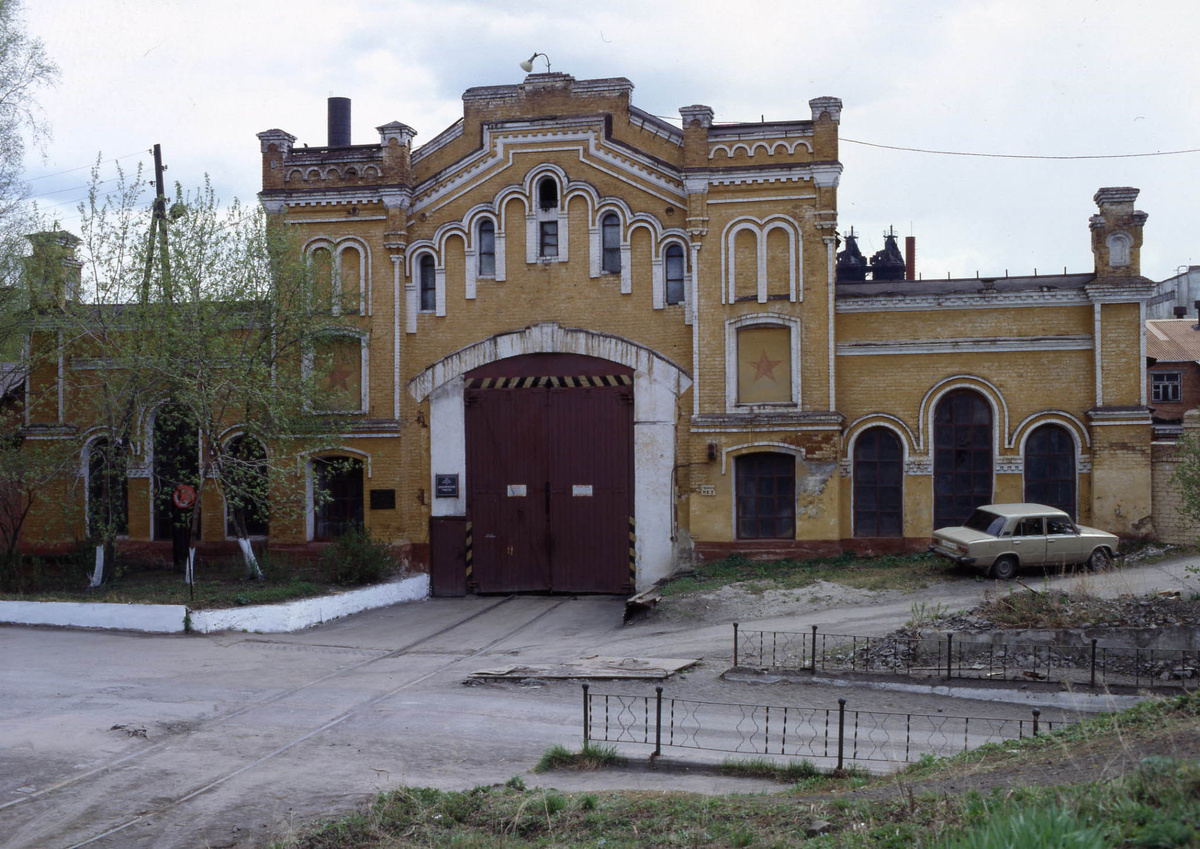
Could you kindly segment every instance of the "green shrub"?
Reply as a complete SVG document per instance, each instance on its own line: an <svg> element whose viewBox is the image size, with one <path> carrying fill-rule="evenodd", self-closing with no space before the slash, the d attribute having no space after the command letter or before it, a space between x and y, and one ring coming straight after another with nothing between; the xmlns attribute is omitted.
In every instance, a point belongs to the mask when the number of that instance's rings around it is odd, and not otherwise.
<svg viewBox="0 0 1200 849"><path fill-rule="evenodd" d="M340 537L322 554L322 567L332 582L344 586L356 586L378 582L395 570L396 565L386 544L374 538L362 526L356 526Z"/></svg>

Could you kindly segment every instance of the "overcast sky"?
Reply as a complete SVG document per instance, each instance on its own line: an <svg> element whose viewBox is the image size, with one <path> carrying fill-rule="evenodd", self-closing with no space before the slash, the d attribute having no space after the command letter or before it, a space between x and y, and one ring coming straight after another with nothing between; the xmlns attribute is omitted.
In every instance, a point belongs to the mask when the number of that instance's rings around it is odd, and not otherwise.
<svg viewBox="0 0 1200 849"><path fill-rule="evenodd" d="M716 121L808 119L810 98L829 94L843 99L839 228L856 227L866 254L880 247L885 228L917 237L919 269L925 278L1091 270L1088 223L1097 187L1130 185L1142 189L1136 206L1147 212L1142 273L1159 280L1200 261L1200 153L1124 158L1059 160L945 155L882 149L849 141L918 149L1031 157L1123 156L1200 148L1200 15L1184 0L920 0L842 0L837 4L765 0L606 0L602 2L475 0L25 0L27 29L41 39L62 70L60 84L40 97L54 134L43 160L33 151L26 162L34 196L70 230L91 163L102 153L102 177L150 161L145 151L161 143L170 179L194 187L209 173L221 197L252 201L260 186L259 130L281 127L312 146L326 143L325 100L330 94L353 98L353 142L377 142L376 126L396 119L416 128L420 145L461 116L461 92L470 86L520 83L518 63L536 50L548 54L553 69L583 79L624 75L633 82L635 105L678 123L678 107L701 102L714 108Z"/></svg>

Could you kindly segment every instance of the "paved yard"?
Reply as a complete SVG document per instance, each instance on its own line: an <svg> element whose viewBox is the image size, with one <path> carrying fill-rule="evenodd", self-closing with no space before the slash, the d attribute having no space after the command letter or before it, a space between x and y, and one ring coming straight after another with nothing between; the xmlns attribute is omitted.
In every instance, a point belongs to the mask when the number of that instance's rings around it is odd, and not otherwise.
<svg viewBox="0 0 1200 849"><path fill-rule="evenodd" d="M729 624L666 624L653 618L623 627L623 601L606 597L495 597L435 600L365 613L294 635L157 636L16 627L0 627L0 831L7 847L250 846L281 825L351 805L373 792L403 784L459 788L502 781L525 772L552 743L577 747L582 730L578 683L462 685L470 671L512 663L555 663L591 655L700 657L701 666L666 684L671 694L688 698L828 707L843 695L861 710L1027 717L1027 706L956 701L929 695L794 684L771 687L719 679L732 660ZM754 623L755 628L794 630L816 624L845 633L881 634L906 621L915 601L966 608L993 582L961 581L852 608L809 610ZM634 772L553 776L559 787L677 787L705 792L757 789L759 783L697 775ZM1085 578L1094 592L1111 593L1198 587L1178 561ZM654 692L651 682L599 683L595 689Z"/></svg>

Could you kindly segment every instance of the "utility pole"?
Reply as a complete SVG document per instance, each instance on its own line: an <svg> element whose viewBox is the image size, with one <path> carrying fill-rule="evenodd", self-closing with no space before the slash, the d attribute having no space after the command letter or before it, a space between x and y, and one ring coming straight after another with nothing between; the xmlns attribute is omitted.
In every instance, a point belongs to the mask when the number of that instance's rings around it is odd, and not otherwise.
<svg viewBox="0 0 1200 849"><path fill-rule="evenodd" d="M150 298L150 282L156 242L158 247L161 266L163 298L167 301L172 300L168 241L167 236L167 214L164 173L167 168L162 162L161 149L160 144L154 144L152 152L154 160L156 196L153 202L152 215L141 296L141 303L146 304Z"/></svg>

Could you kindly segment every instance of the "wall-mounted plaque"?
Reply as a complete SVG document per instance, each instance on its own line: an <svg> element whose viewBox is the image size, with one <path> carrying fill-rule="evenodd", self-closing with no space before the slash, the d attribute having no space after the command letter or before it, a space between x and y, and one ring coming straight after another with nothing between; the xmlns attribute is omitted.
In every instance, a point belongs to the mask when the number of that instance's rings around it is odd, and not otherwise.
<svg viewBox="0 0 1200 849"><path fill-rule="evenodd" d="M435 497L440 498L455 498L459 497L459 474L435 474Z"/></svg>

